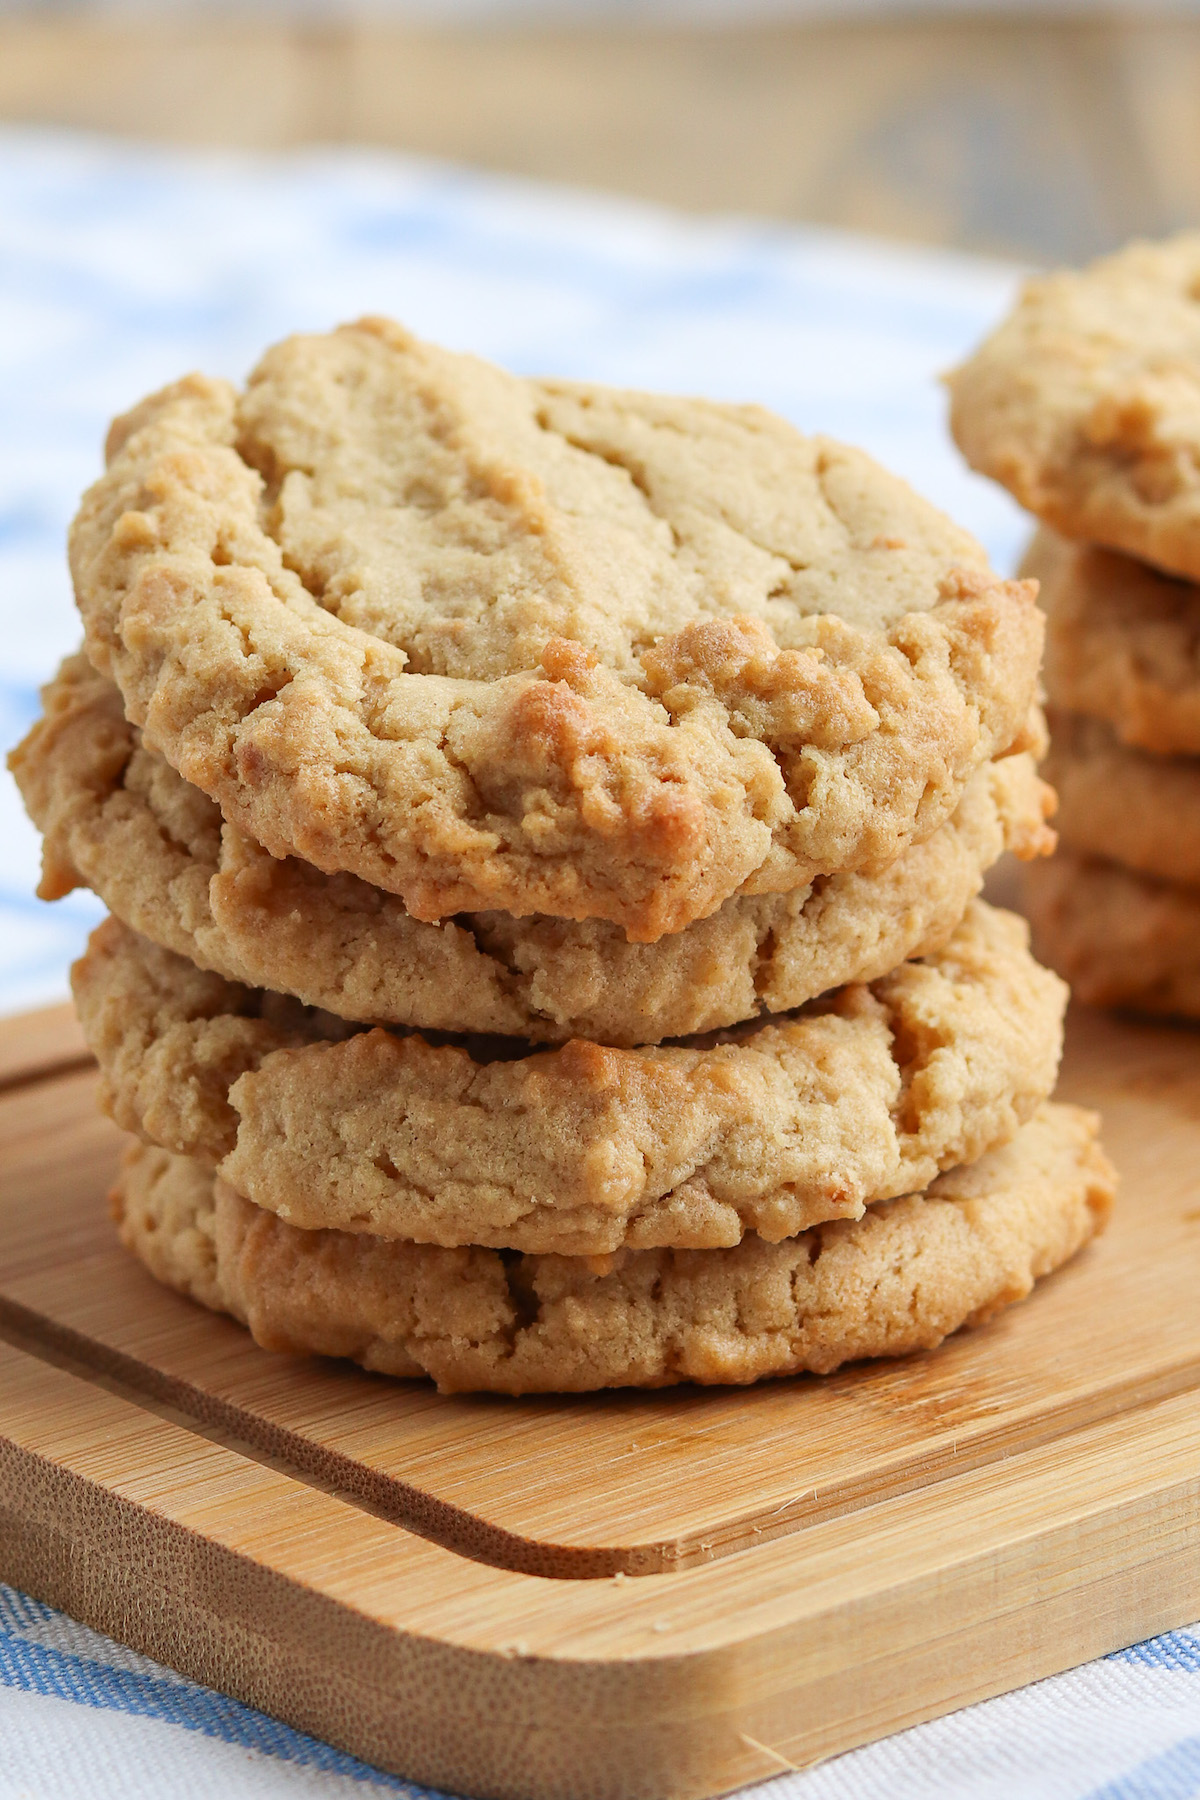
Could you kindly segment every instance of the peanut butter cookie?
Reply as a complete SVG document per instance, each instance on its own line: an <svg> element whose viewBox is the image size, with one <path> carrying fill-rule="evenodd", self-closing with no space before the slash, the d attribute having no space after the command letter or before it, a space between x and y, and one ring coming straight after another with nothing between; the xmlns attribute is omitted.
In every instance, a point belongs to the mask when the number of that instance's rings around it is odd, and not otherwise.
<svg viewBox="0 0 1200 1800"><path fill-rule="evenodd" d="M1124 747L1104 722L1054 710L1052 747L1043 767L1059 793L1060 809L1056 816L1063 847L1086 856L1118 859L1124 866L1161 879L1200 887L1200 757L1162 757Z"/></svg>
<svg viewBox="0 0 1200 1800"><path fill-rule="evenodd" d="M783 892L841 870L880 870L951 817L974 770L1024 742L1042 641L1031 585L1000 581L973 540L859 452L800 434L765 410L512 377L477 360L426 347L389 321L366 320L324 336L291 338L268 353L243 392L194 376L146 400L111 429L107 472L86 497L71 534L72 569L92 664L115 680L145 740L264 849L395 892L418 920L485 910L611 921L648 943L711 914L734 892Z"/></svg>
<svg viewBox="0 0 1200 1800"><path fill-rule="evenodd" d="M1018 1300L1104 1228L1113 1202L1115 1174L1096 1143L1096 1117L1073 1106L1045 1105L1006 1146L941 1177L924 1192L874 1206L861 1220L822 1225L777 1245L751 1235L730 1249L621 1251L605 1258L511 1255L480 1248L445 1249L291 1226L243 1199L203 1165L137 1144L128 1156L112 1201L123 1240L159 1280L247 1323L257 1341L269 1349L346 1357L393 1376L431 1376L442 1391L579 1392L614 1386L658 1387L683 1382L740 1384L807 1371L826 1374L847 1361L930 1349L961 1327L980 1324Z"/></svg>
<svg viewBox="0 0 1200 1800"><path fill-rule="evenodd" d="M1160 880L1112 861L1062 850L1039 870L1026 873L1024 898L1038 952L1069 981L1077 998L1092 1005L1124 1007L1149 1014L1200 1019L1200 887Z"/></svg>
<svg viewBox="0 0 1200 1800"><path fill-rule="evenodd" d="M788 1010L848 981L870 981L945 944L994 859L1007 847L1026 857L1054 847L1046 817L1053 799L1027 752L985 765L970 781L952 819L877 876L843 872L782 895L733 896L713 915L651 945L629 944L620 928L604 921L518 920L501 913L465 915L438 925L411 919L401 900L350 875L327 875L296 858L276 859L222 818L214 802L182 779L125 720L117 688L76 655L44 692L45 714L10 760L32 817L44 833L42 897L53 900L81 883L92 887L120 919L153 941L230 980L287 993L352 1020L463 1032L503 1033L548 1043L579 1037L616 1045L646 1043L732 1025L762 1012Z"/></svg>
<svg viewBox="0 0 1200 1800"><path fill-rule="evenodd" d="M1044 529L1036 535L1023 563L1024 572L1038 579L1048 619L1045 679L1052 700L1061 707L1108 721L1122 742L1160 754L1200 753L1200 586L1166 576L1127 557L1067 542Z"/></svg>
<svg viewBox="0 0 1200 1800"><path fill-rule="evenodd" d="M220 980L107 920L72 973L78 1010L103 1075L102 1100L119 1123L170 1150L216 1164L240 1193L292 1223L454 1246L472 1244L583 1256L632 1247L733 1245L749 1230L776 1241L827 1218L858 1216L869 1202L913 1190L1012 1136L1055 1086L1066 988L1028 955L1025 921L976 901L944 948L869 985L853 984L795 1014L657 1048L617 1049L580 1041L537 1053L511 1039L434 1044L421 1035L354 1028L280 997Z"/></svg>
<svg viewBox="0 0 1200 1800"><path fill-rule="evenodd" d="M1194 581L1200 581L1200 232L1187 231L1160 243L1138 242L1079 271L1061 272L1027 283L1012 313L950 380L952 432L971 466L1007 486L1021 504L1068 537L1117 549Z"/></svg>

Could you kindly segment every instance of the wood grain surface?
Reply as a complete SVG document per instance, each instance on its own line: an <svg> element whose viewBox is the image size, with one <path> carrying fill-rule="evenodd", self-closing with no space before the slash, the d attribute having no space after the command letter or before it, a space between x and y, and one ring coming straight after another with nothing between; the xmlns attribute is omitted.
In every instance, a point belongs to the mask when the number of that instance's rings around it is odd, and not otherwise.
<svg viewBox="0 0 1200 1800"><path fill-rule="evenodd" d="M1074 1096L1104 1093L1109 1149L1148 1176L1138 1209L1121 1208L1106 1240L1045 1286L1037 1301L927 1356L850 1370L822 1381L769 1383L754 1391L689 1389L671 1401L634 1392L566 1399L436 1395L423 1383L397 1384L338 1365L261 1354L241 1329L165 1292L116 1243L98 1203L121 1137L88 1103L86 1076L0 1097L0 1141L11 1147L0 1211L0 1310L13 1324L258 1447L464 1553L561 1577L666 1570L714 1558L946 1477L1192 1384L1200 1377L1200 1309L1192 1303L1200 1256L1195 1170L1200 1169L1200 1066L1190 1069L1191 1037L1116 1028L1096 1017L1074 1038L1065 1087ZM58 1234L38 1237L47 1141L72 1175L58 1193ZM1096 1339L1096 1317L1121 1318L1121 1330ZM1174 1097L1164 1104L1145 1095L1149 1079ZM1140 1085L1132 1114L1123 1101L1126 1084ZM1194 1104L1179 1103L1190 1070ZM587 1507L580 1507L578 1481L586 1474Z"/></svg>
<svg viewBox="0 0 1200 1800"><path fill-rule="evenodd" d="M43 11L0 17L0 120L69 125L175 142L273 149L318 141L384 145L535 177L609 189L698 210L725 209L816 221L1052 262L1079 260L1139 233L1158 233L1200 219L1200 20L1183 18L914 17L708 28L420 28L374 20L241 21L224 14L57 15Z"/></svg>
<svg viewBox="0 0 1200 1800"><path fill-rule="evenodd" d="M6 1027L8 1067L20 1070L22 1040L37 1057L0 1099L0 1491L0 1574L142 1649L382 1765L460 1792L504 1797L710 1794L823 1756L1194 1617L1200 1606L1200 1033L1124 1025L1082 1012L1073 1019L1062 1092L1102 1107L1124 1190L1110 1234L1014 1312L932 1355L747 1390L518 1401L445 1396L318 1361L266 1355L237 1328L160 1289L113 1242L103 1203L120 1136L93 1111L92 1077L65 1036L57 1071L46 1064L47 1020L36 1016Z"/></svg>

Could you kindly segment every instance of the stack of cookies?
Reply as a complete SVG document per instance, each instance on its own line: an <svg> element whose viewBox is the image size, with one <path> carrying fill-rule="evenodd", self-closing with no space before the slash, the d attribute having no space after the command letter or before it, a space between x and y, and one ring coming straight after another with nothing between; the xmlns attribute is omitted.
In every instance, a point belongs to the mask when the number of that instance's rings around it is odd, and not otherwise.
<svg viewBox="0 0 1200 1800"><path fill-rule="evenodd" d="M1063 273L1027 285L1012 315L952 379L954 434L972 466L1000 481L1043 522L1026 558L1026 572L1038 578L1048 619L1046 672L1053 746L1045 771L1059 791L1059 855L1026 878L1037 947L1087 1001L1200 1019L1200 232L1157 244L1137 243L1079 273Z"/></svg>
<svg viewBox="0 0 1200 1800"><path fill-rule="evenodd" d="M193 376L148 399L112 427L107 472L86 497L72 532L72 566L86 642L45 692L45 715L11 759L31 813L45 833L44 896L88 884L112 909L73 975L110 1114L136 1136L113 1201L123 1239L161 1280L242 1320L265 1346L338 1355L448 1388L518 1392L751 1380L925 1347L1020 1298L1104 1223L1113 1184L1090 1115L1052 1102L1066 990L1030 957L1023 922L978 899L984 872L1006 848L1031 857L1051 847L1035 699L1043 627L1030 583L1000 581L972 540L862 454L799 434L764 411L517 378L372 320L271 349L243 391Z"/></svg>

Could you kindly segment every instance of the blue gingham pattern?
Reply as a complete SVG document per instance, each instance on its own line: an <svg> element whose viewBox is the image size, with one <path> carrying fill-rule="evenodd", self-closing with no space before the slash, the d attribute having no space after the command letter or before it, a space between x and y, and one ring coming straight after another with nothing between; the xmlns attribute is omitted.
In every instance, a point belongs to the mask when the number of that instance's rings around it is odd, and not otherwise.
<svg viewBox="0 0 1200 1800"><path fill-rule="evenodd" d="M1005 497L964 470L948 442L936 379L1006 307L1016 275L1009 268L820 232L734 221L694 222L647 208L377 155L327 152L276 160L150 153L66 136L0 131L0 737L11 744L36 713L36 689L78 637L61 542L80 490L97 473L103 429L111 413L191 366L238 378L273 337L369 311L389 311L437 340L479 351L512 367L767 402L799 423L863 444L974 530L1002 568L1014 565L1024 527ZM36 1601L0 1586L0 1800L180 1800L430 1792L365 1766L122 1648ZM1180 1631L753 1791L759 1800L1181 1800L1200 1795L1200 1634ZM84 894L45 908L33 900L38 845L6 776L0 792L0 1012L63 997L66 966L100 909Z"/></svg>

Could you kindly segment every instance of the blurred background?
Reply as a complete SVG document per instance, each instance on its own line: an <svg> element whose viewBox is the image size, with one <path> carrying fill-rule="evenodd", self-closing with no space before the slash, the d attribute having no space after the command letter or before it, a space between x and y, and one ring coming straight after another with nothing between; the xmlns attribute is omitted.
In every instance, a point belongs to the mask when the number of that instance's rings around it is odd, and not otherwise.
<svg viewBox="0 0 1200 1800"><path fill-rule="evenodd" d="M272 149L343 142L427 154L498 171L577 184L696 210L731 210L1048 261L1081 259L1138 232L1158 233L1200 215L1200 7L1184 5L895 5L880 1L650 0L409 0L309 0L303 5L134 3L73 7L0 1L0 119L29 124L78 127L187 145Z"/></svg>
<svg viewBox="0 0 1200 1800"><path fill-rule="evenodd" d="M220 5L149 0L73 5L0 2L0 746L12 745L38 714L38 686L80 638L63 548L68 523L98 464L111 416L191 367L239 380L277 337L376 310L511 368L766 403L797 423L862 445L976 533L1002 571L1017 565L1028 524L1004 492L967 472L947 436L939 374L968 352L1006 309L1025 268L1081 261L1132 236L1200 222L1200 0L1133 4L900 5L878 0L232 0ZM41 847L11 781L0 771L0 1012L55 999L100 905L82 891L50 908L33 899Z"/></svg>

